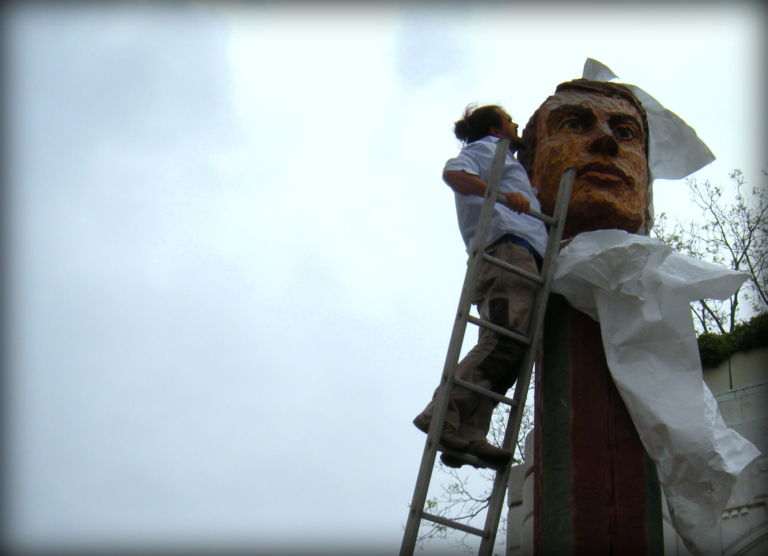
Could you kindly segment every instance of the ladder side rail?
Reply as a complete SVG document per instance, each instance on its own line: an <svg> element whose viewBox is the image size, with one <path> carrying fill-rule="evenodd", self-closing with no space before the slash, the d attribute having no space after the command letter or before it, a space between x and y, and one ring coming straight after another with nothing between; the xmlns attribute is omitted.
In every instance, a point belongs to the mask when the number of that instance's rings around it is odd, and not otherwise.
<svg viewBox="0 0 768 556"><path fill-rule="evenodd" d="M413 554L418 536L418 532L436 457L437 448L448 406L448 396L459 358L471 304L472 295L479 271L486 244L486 237L497 195L496 194L509 147L509 138L500 138L497 145L475 235L471 243L469 260L455 321L444 366L438 393L433 406L433 412L407 520L400 552L400 556L409 556Z"/></svg>
<svg viewBox="0 0 768 556"><path fill-rule="evenodd" d="M486 511L486 518L484 528L486 534L481 541L477 556L492 556L493 550L497 534L501 511L506 492L512 466L508 464L498 471L495 476L491 494Z"/></svg>
<svg viewBox="0 0 768 556"><path fill-rule="evenodd" d="M502 447L511 451L514 450L513 442L517 439L530 383L533 364L540 341L544 315L553 277L554 265L563 231L575 173L575 169L567 169L561 177L554 215L554 225L550 231L542 269L544 284L537 292L529 326L529 335L531 343L526 350L523 363L513 397L515 404L510 412ZM488 534L481 543L478 556L490 556L492 553L511 469L508 464L502 471L496 474L486 514L485 530Z"/></svg>

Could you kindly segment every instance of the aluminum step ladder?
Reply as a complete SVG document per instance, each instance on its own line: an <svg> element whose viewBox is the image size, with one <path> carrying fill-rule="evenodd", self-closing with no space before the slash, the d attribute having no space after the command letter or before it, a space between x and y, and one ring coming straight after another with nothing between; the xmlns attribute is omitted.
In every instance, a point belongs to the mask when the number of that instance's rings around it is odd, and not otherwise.
<svg viewBox="0 0 768 556"><path fill-rule="evenodd" d="M466 388L510 406L510 413L501 447L514 453L514 446L518 436L534 362L540 341L542 325L551 286L553 264L558 252L575 172L568 168L561 177L555 209L552 217L531 210L528 214L544 222L550 228L540 276L518 268L485 253L487 232L496 201L506 203L506 199L497 192L509 144L509 138L501 138L498 142L476 232L470 250L466 274L438 392L436 398L402 542L399 556L411 556L414 551L422 519L481 537L479 556L491 556L494 545L510 472L510 465L498 466L469 454L450 451L439 444L451 388L456 387ZM478 468L494 469L496 473L487 509L484 528L480 529L423 511L438 450L454 459ZM525 345L526 349L521 361L513 397L509 398L454 377L468 321L495 331ZM525 336L470 315L472 292L483 261L493 264L531 280L538 285L532 309L528 332Z"/></svg>

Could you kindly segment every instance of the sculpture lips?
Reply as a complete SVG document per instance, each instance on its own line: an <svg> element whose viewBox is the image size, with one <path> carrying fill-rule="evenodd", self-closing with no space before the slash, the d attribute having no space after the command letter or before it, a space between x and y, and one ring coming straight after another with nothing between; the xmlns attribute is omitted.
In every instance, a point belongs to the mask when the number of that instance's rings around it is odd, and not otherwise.
<svg viewBox="0 0 768 556"><path fill-rule="evenodd" d="M618 185L630 185L631 181L626 174L614 166L601 163L590 163L578 169L576 177L585 177L586 181L596 185L605 185L609 186Z"/></svg>

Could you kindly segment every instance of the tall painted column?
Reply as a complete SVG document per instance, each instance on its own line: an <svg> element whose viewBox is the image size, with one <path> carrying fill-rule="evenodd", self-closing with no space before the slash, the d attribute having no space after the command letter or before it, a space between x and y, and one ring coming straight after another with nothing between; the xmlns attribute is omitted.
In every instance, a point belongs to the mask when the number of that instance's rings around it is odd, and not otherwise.
<svg viewBox="0 0 768 556"><path fill-rule="evenodd" d="M536 416L534 468L534 554L543 556L576 555L663 555L662 512L660 490L654 466L646 455L625 407L611 379L603 352L599 324L586 315L570 307L563 297L554 294L550 299L545 324L542 358L536 376Z"/></svg>
<svg viewBox="0 0 768 556"><path fill-rule="evenodd" d="M562 297L552 296L547 311L542 349L543 355L536 373L536 427L534 455L534 553L540 556L580 555L663 555L660 492L654 468L648 458L610 376L604 356L599 324L570 307ZM524 129L518 156L538 190L543 212L551 214L556 200L559 177L566 168L574 168L576 172L564 233L566 239L583 232L604 229L620 229L632 233L644 233L648 226L650 201L649 134L646 111L630 88L621 84L579 79L560 84L536 111Z"/></svg>

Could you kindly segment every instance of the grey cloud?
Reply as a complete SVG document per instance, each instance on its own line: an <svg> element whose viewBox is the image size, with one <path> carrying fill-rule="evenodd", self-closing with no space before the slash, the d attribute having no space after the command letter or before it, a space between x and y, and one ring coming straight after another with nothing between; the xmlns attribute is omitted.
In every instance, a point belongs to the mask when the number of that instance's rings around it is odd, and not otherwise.
<svg viewBox="0 0 768 556"><path fill-rule="evenodd" d="M222 121L229 123L228 102L228 82L225 47L226 32L222 23L183 8L167 12L147 6L119 4L122 8L70 6L17 10L9 17L12 40L10 63L10 98L14 112L33 130L57 142L59 147L68 150L77 146L87 149L104 142L118 141L122 147L130 146L155 147L194 140L211 143L221 139Z"/></svg>

